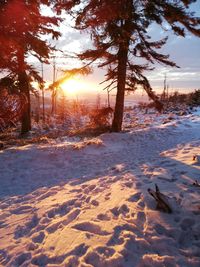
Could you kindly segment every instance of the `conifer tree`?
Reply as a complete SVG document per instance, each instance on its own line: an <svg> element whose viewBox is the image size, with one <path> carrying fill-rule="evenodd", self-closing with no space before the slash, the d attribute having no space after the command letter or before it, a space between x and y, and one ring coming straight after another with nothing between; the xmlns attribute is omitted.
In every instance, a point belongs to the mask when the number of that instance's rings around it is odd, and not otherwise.
<svg viewBox="0 0 200 267"><path fill-rule="evenodd" d="M168 25L170 30L175 34L179 36L185 37L187 31L199 37L200 37L200 19L188 10L190 6L196 0L166 0L162 1L158 0L140 0L136 1L130 0L100 0L74 1L67 1L67 5L62 1L57 1L57 8L70 10L76 18L76 28L82 31L86 31L90 33L94 44L94 48L85 51L79 55L80 59L92 62L99 60L98 68L106 67L107 70L105 82L107 82L106 88L117 88L116 102L112 127L112 131L116 132L121 131L123 117L125 90L136 90L139 86L144 88L150 98L153 99L158 110L162 110L162 104L153 91L148 80L145 75L144 71L153 69L153 64L157 62L167 66L177 67L177 65L169 59L169 55L163 54L160 50L167 41L166 35L160 40L153 41L148 32L149 26L153 23L161 27ZM74 5L76 7L73 11Z"/></svg>
<svg viewBox="0 0 200 267"><path fill-rule="evenodd" d="M57 26L59 21L57 17L45 16L41 14L41 4L48 6L50 5L52 1L46 0L2 0L0 4L0 69L3 71L17 82L20 92L26 96L26 107L24 110L22 118L22 125L21 132L24 133L28 132L31 128L30 111L30 86L29 88L30 76L40 80L40 78L38 74L31 64L29 64L27 58L31 55L37 58L42 62L48 62L48 59L51 48L47 42L41 38L41 36L50 34L54 38L58 38L59 33L52 28L52 26Z"/></svg>

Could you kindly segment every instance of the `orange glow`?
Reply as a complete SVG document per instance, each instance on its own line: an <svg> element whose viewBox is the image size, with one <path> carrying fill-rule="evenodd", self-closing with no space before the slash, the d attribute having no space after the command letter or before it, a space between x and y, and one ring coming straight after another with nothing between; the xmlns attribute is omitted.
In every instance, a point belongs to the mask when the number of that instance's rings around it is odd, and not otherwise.
<svg viewBox="0 0 200 267"><path fill-rule="evenodd" d="M60 85L60 86L66 95L74 95L72 96L78 95L82 90L83 92L85 88L85 84L78 80L79 79L73 78L68 80L67 80Z"/></svg>

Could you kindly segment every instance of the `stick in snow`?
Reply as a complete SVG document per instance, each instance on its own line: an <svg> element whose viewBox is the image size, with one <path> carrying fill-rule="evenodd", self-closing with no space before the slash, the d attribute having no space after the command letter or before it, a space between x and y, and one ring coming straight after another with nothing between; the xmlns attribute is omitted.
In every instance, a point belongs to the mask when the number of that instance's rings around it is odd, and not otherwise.
<svg viewBox="0 0 200 267"><path fill-rule="evenodd" d="M155 183L155 187L156 191L153 190L149 188L148 191L151 196L155 199L157 203L157 207L156 208L163 211L168 213L172 213L172 209L169 204L165 195L161 193L157 185Z"/></svg>
<svg viewBox="0 0 200 267"><path fill-rule="evenodd" d="M193 161L198 161L196 162L200 163L200 155L194 155L193 157Z"/></svg>
<svg viewBox="0 0 200 267"><path fill-rule="evenodd" d="M200 187L200 185L197 181L196 179L195 182L192 184L195 186Z"/></svg>

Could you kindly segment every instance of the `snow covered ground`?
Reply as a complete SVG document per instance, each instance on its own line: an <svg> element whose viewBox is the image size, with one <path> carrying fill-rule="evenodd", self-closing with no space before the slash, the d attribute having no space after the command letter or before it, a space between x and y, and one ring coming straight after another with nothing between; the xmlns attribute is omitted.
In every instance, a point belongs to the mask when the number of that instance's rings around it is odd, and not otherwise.
<svg viewBox="0 0 200 267"><path fill-rule="evenodd" d="M154 115L144 118L144 123L147 127L122 133L103 134L97 138L83 141L72 138L64 138L51 141L45 145L37 144L18 147L13 147L0 151L0 266L19 266L114 267L155 267L159 266L166 267L178 266L183 267L200 266L200 187L193 185L196 180L200 184L200 164L197 160L193 160L193 155L200 155L200 110L193 114L167 119L167 115L159 117ZM147 193L148 188L154 189L156 183L159 187L161 192L169 197L169 202L174 212L169 214L156 210L156 204L153 198Z"/></svg>

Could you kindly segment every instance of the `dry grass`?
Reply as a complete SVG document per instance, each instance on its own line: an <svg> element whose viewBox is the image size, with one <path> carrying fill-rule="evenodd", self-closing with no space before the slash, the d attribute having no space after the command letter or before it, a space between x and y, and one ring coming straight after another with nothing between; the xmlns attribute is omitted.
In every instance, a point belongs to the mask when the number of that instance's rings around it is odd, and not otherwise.
<svg viewBox="0 0 200 267"><path fill-rule="evenodd" d="M82 138L89 137L96 137L100 135L101 134L108 132L110 132L110 128L109 126L106 126L102 127L87 127L74 130L70 130L68 134L70 136L77 136Z"/></svg>
<svg viewBox="0 0 200 267"><path fill-rule="evenodd" d="M79 150L91 145L95 145L97 147L103 146L103 144L102 140L101 140L98 138L92 138L94 139L86 140L85 140L82 142L77 143L73 145L73 149Z"/></svg>
<svg viewBox="0 0 200 267"><path fill-rule="evenodd" d="M65 131L56 130L46 133L43 134L39 133L31 133L23 135L20 135L19 131L16 129L12 130L8 130L2 133L0 133L1 147L1 149L5 149L12 146L24 146L30 144L36 144L40 143L45 144L49 143L53 140L58 138L59 137L66 136L68 133Z"/></svg>
<svg viewBox="0 0 200 267"><path fill-rule="evenodd" d="M9 129L0 134L0 149L2 150L12 146L24 146L30 144L47 144L58 138L66 136L72 137L73 136L77 136L81 138L82 139L91 137L96 137L103 133L108 132L110 128L106 127L103 127L105 128L81 128L78 130L69 131L65 130L51 130L46 133L38 133L38 132L26 134L27 135L20 135L20 133L19 129ZM95 138L90 140L86 140L82 142L82 146L80 143L80 149L83 145L83 147L93 144L100 145L100 141L96 141L99 140ZM78 147L74 149L79 149Z"/></svg>

